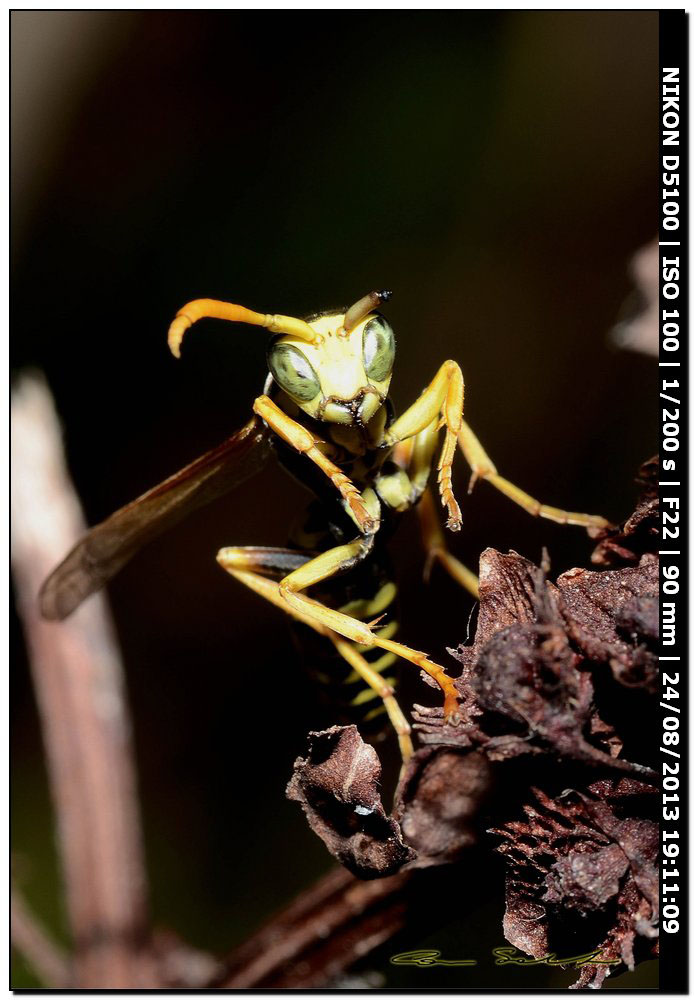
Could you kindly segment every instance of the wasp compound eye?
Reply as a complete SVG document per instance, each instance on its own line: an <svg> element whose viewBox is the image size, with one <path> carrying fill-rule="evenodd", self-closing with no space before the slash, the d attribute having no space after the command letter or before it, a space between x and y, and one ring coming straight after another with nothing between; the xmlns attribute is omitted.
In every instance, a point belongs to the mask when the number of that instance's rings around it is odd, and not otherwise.
<svg viewBox="0 0 694 1000"><path fill-rule="evenodd" d="M271 348L268 357L268 364L273 377L280 387L297 400L304 402L312 401L320 393L320 384L317 376L312 366L302 352L296 347L286 344L278 344Z"/></svg>
<svg viewBox="0 0 694 1000"><path fill-rule="evenodd" d="M363 338L363 354L364 368L367 376L377 382L385 380L392 371L395 353L395 341L393 331L387 321L382 317L378 316L370 320L365 326Z"/></svg>

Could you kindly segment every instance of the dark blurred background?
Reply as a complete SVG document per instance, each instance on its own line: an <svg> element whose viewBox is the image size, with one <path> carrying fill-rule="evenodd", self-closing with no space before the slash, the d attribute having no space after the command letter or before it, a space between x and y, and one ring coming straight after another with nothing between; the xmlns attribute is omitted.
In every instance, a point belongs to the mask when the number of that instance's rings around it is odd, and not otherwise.
<svg viewBox="0 0 694 1000"><path fill-rule="evenodd" d="M261 311L300 315L349 303L376 286L395 290L387 311L399 339L393 393L399 411L411 403L445 358L459 360L466 378L466 415L503 474L549 504L621 518L631 510L637 465L657 449L653 360L611 349L607 337L630 290L628 259L655 235L657 215L657 14L650 12L230 12L64 12L12 14L13 367L43 369L55 395L73 475L91 524L212 446L245 421L265 378L265 337L211 321L197 327L178 363L166 351L166 327L178 307L195 296L228 299ZM283 789L308 731L336 721L302 671L282 615L220 572L213 555L224 544L285 544L288 524L307 496L274 466L143 552L109 588L128 675L155 919L201 947L226 952L332 863ZM29 901L59 935L64 929L42 750L20 628L15 622L13 673L13 858ZM537 523L482 483L464 504L464 530L450 548L469 565L490 545L538 559L545 544L557 572L588 560L591 545L580 529ZM407 517L391 547L402 587L402 639L449 665L445 647L465 641L472 602L438 571L424 588L416 519ZM475 899L462 903L459 927L442 929L434 945L457 955L457 941L475 925L478 955L502 942L503 865L486 847L474 863L489 868L483 911ZM567 985L573 974L479 969L464 985ZM436 985L418 969L389 971L385 958L380 969L397 988ZM403 702L426 701L430 692L405 669ZM455 479L462 498L467 481L462 459ZM405 937L396 951L432 945ZM640 984L641 970L614 985ZM18 965L14 985L32 982ZM394 760L392 740L379 751Z"/></svg>

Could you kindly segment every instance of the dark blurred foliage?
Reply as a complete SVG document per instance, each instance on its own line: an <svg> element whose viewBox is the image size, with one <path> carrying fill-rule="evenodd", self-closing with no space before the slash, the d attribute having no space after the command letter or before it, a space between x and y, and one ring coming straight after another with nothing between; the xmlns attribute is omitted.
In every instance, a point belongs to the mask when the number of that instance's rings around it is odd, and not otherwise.
<svg viewBox="0 0 694 1000"><path fill-rule="evenodd" d="M375 286L395 290L387 311L399 338L393 394L402 411L448 356L460 361L466 378L466 414L503 474L548 503L622 519L632 507L634 470L656 447L654 361L610 350L606 337L630 288L626 261L656 231L657 14L650 12L273 12L15 12L13 25L13 366L44 369L62 415L70 465L90 522L98 520L227 435L246 419L265 373L264 334L209 322L195 329L179 363L166 352L166 326L180 304L197 296L225 298L262 311L297 314L348 304ZM155 917L201 947L229 949L331 863L283 789L308 731L336 721L301 671L282 616L219 572L213 554L222 544L281 544L305 494L273 467L141 554L109 589L128 671ZM13 668L14 862L31 903L57 929L62 921L37 720L18 625ZM464 505L465 527L450 547L470 565L489 544L537 560L546 544L556 572L587 561L591 546L580 530L535 522L482 483ZM402 588L402 637L454 668L444 648L464 640L472 602L438 572L425 589L415 519L407 517L392 546ZM502 940L503 884L500 861L485 853L475 895L462 899L459 927L431 931L443 954L486 954ZM395 988L451 984L451 974L387 969L388 948L381 966ZM261 717L274 736L262 766L244 767L254 721ZM569 983L571 974L523 971L522 986ZM403 701L426 700L428 691L406 673ZM456 478L460 496L467 484L461 460ZM404 941L395 951L432 943Z"/></svg>

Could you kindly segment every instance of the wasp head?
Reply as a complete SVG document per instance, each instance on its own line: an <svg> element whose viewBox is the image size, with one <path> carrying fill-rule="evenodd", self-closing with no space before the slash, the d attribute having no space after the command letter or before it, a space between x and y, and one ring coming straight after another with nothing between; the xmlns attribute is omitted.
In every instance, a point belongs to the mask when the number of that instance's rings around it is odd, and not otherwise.
<svg viewBox="0 0 694 1000"><path fill-rule="evenodd" d="M290 334L278 337L271 343L268 353L268 365L275 381L296 403L302 410L317 420L343 424L366 424L383 404L388 394L395 354L395 343L392 327L375 308L390 297L390 292L372 292L344 312L325 313L306 320L316 336L310 342Z"/></svg>

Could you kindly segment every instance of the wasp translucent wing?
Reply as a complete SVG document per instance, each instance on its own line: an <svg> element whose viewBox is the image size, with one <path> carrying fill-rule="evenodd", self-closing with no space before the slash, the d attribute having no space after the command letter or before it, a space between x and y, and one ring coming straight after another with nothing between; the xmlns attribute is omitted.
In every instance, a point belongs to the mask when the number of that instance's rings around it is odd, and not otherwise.
<svg viewBox="0 0 694 1000"><path fill-rule="evenodd" d="M41 614L49 620L62 620L78 607L86 597L99 589L121 569L141 548L200 507L227 493L261 468L268 456L270 436L266 427L256 417L216 448L208 452L134 501L117 511L86 534L46 580L39 595Z"/></svg>

